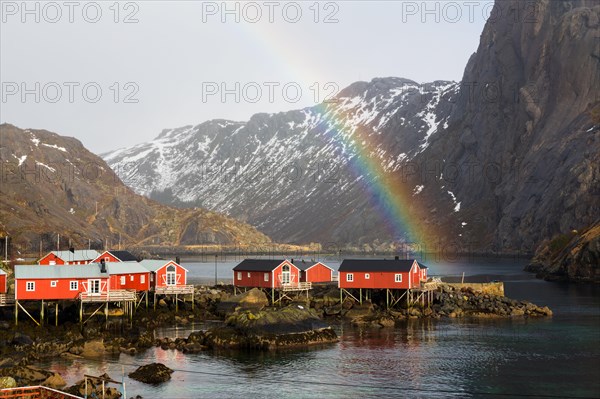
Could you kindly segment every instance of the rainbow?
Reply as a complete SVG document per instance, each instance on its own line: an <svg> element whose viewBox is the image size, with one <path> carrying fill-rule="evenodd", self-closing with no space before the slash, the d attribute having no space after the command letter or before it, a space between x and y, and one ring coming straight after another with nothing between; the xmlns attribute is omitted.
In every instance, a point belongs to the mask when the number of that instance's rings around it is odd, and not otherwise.
<svg viewBox="0 0 600 399"><path fill-rule="evenodd" d="M328 107L328 103L321 103L309 109L318 111L324 118L321 122L325 136L345 147L354 149L354 156L348 158L351 171L356 177L363 176L360 182L368 193L371 203L379 212L382 219L386 221L386 228L392 242L397 242L401 237L407 242L414 243L421 249L425 248L425 243L432 242L433 235L427 233L426 228L418 216L421 212L420 205L413 195L413 189L399 179L385 172L380 160L375 156L377 147L374 134L370 136L364 130L358 129L352 134L346 132L342 119L335 116ZM307 57L311 49L303 49L291 44L296 41L280 30L276 30L269 24L239 24L248 36L257 36L264 45L264 55L268 58L274 53L278 55L275 59L283 63L284 69L292 79L302 76L301 82L306 83L305 87L318 80L319 75L317 69L310 61L311 57Z"/></svg>

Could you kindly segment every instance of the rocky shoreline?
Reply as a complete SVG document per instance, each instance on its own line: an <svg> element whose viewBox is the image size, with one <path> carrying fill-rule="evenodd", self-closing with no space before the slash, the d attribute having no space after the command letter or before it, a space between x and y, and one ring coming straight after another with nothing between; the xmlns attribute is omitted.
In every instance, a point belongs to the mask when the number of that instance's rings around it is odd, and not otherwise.
<svg viewBox="0 0 600 399"><path fill-rule="evenodd" d="M59 374L39 369L35 366L52 358L97 359L122 353L134 355L154 346L167 350L176 350L186 353L195 353L208 350L275 350L338 342L338 337L329 323L347 322L366 328L390 328L401 325L407 319L547 317L553 315L550 309L533 304L475 290L469 287L455 287L449 284L440 284L434 294L432 303L397 306L389 310L377 295L360 303L350 298L340 304L339 289L331 286L315 286L308 299L303 296L294 301L276 307L270 306L266 295L257 288L234 297L232 286L196 287L194 310L189 303L179 304L179 312L175 314L175 304L167 300L161 300L156 310L139 307L130 326L124 320L110 321L107 327L101 318L91 320L81 329L79 324L66 320L55 326L40 328L24 321L16 328L8 321L0 321L0 387L35 385L42 385L74 392L81 392L81 384L65 388L65 382ZM217 320L216 325L204 331L193 332L188 338L156 338L154 332L157 327L183 325L206 320Z"/></svg>

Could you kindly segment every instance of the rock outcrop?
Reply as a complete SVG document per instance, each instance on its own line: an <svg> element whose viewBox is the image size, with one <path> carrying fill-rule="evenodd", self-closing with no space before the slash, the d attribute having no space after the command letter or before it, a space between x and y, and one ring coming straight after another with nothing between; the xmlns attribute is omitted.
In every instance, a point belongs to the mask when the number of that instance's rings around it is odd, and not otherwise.
<svg viewBox="0 0 600 399"><path fill-rule="evenodd" d="M138 381L149 384L159 384L167 381L171 379L171 375L174 371L161 363L153 363L138 367L133 373L129 373L129 377Z"/></svg>
<svg viewBox="0 0 600 399"><path fill-rule="evenodd" d="M600 220L591 227L580 232L573 232L556 236L551 240L544 241L539 247L533 260L525 269L526 271L535 272L538 277L548 280L556 280L600 283Z"/></svg>

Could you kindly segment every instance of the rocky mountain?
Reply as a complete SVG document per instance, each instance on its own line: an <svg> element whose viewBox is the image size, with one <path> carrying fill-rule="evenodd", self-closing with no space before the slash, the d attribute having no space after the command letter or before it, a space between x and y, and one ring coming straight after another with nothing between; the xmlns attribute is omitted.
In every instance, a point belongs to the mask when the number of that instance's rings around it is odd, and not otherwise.
<svg viewBox="0 0 600 399"><path fill-rule="evenodd" d="M588 226L598 214L599 174L600 89L599 74L600 51L598 46L600 9L596 0L522 2L522 0L497 1L481 36L480 46L467 64L462 82L437 82L422 84L396 77L354 83L331 100L314 107L275 114L257 114L246 122L215 120L192 126L165 130L153 141L102 155L119 176L137 192L169 203L199 205L248 221L279 241L335 243L369 250L390 248L397 242L410 238L411 224L430 232L427 249L433 250L431 241L465 251L533 252L539 242L558 233ZM391 203L399 204L406 220L397 225Z"/></svg>
<svg viewBox="0 0 600 399"><path fill-rule="evenodd" d="M102 159L88 151L78 140L42 130L23 130L8 124L1 124L0 129L0 164L2 168L2 184L0 188L0 229L9 234L13 245L21 252L38 253L41 239L44 250L56 248L57 234L61 235L62 249L66 249L69 241L75 246L87 246L90 239L94 248L100 248L107 244L115 246L120 241L123 246L180 245L229 245L234 244L259 245L271 242L269 238L252 227L220 214L199 208L181 209L169 207L136 194L124 184Z"/></svg>

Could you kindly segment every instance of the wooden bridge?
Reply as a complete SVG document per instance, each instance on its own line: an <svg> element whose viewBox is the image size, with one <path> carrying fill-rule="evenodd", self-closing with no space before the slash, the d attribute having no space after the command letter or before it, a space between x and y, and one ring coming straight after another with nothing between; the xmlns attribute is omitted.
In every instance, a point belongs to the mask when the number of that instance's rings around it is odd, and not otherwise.
<svg viewBox="0 0 600 399"><path fill-rule="evenodd" d="M14 295L8 294L0 294L0 306L8 306L13 305L15 304L15 300Z"/></svg>
<svg viewBox="0 0 600 399"><path fill-rule="evenodd" d="M185 299L185 295L191 295L191 305L194 310L194 294L195 290L193 285L184 285L174 286L170 285L168 286L162 286L154 288L154 309L156 309L158 295L171 296L175 296L175 301L176 311L178 311L178 302L180 301L185 302L185 300L178 297L181 296Z"/></svg>
<svg viewBox="0 0 600 399"><path fill-rule="evenodd" d="M80 292L79 299L83 302L121 302L136 301L137 295L134 290L113 290L98 294L86 292Z"/></svg>

